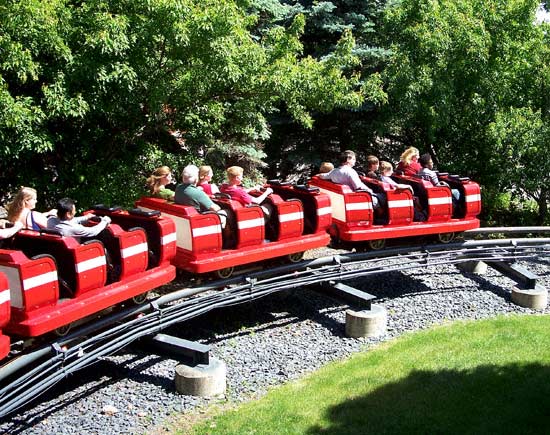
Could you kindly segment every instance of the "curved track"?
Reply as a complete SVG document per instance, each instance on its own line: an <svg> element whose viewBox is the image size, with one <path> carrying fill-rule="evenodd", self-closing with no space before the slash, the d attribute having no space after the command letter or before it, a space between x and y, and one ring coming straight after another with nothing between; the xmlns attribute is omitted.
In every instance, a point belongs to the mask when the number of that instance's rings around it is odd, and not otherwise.
<svg viewBox="0 0 550 435"><path fill-rule="evenodd" d="M550 253L550 238L471 240L453 244L418 246L363 253L354 253L325 257L257 272L227 280L212 282L205 286L182 289L158 298L142 306L128 308L87 325L64 338L14 358L0 369L0 417L6 416L31 401L67 376L93 364L101 358L114 353L140 338L153 335L174 324L185 321L214 309L243 303L266 296L275 292L331 281L343 281L376 274L441 264L455 264L468 261L507 262L532 259Z"/></svg>

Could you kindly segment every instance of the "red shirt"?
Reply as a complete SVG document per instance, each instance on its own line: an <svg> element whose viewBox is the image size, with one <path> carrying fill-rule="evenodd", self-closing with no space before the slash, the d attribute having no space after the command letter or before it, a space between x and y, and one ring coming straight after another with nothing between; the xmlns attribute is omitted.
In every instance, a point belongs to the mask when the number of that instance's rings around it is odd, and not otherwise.
<svg viewBox="0 0 550 435"><path fill-rule="evenodd" d="M212 196L212 185L206 182L205 183L199 184L198 183L198 187L202 188L205 193L210 196Z"/></svg>
<svg viewBox="0 0 550 435"><path fill-rule="evenodd" d="M400 161L396 167L396 171L403 171L404 175L410 176L413 175L417 174L422 168L422 166L417 162L411 161L409 165L407 165L401 161Z"/></svg>
<svg viewBox="0 0 550 435"><path fill-rule="evenodd" d="M231 199L235 200L239 202L244 206L251 204L253 201L253 197L247 193L245 189L241 186L237 185L230 185L225 183L220 186L220 192L230 195Z"/></svg>

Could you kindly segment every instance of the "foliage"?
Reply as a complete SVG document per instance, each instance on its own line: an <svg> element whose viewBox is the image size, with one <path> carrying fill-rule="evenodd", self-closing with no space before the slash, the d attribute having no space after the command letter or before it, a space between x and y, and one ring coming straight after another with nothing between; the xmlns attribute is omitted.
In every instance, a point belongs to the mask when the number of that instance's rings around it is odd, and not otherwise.
<svg viewBox="0 0 550 435"><path fill-rule="evenodd" d="M441 433L540 433L548 431L548 424L544 404L550 388L546 380L549 374L550 352L546 345L550 320L547 316L511 316L482 321L457 323L402 337L368 352L324 367L306 378L272 390L263 398L217 416L196 426L191 434L320 434Z"/></svg>
<svg viewBox="0 0 550 435"><path fill-rule="evenodd" d="M390 104L385 107L386 125L389 133L400 138L401 142L434 153L437 160L447 163L445 169L470 175L492 191L508 188L539 201L541 221L545 218L549 198L546 180L548 173L548 119L550 112L549 86L550 49L547 25L537 25L534 18L539 2L535 0L491 0L402 0L386 11L384 32L393 53L389 66L384 72Z"/></svg>
<svg viewBox="0 0 550 435"><path fill-rule="evenodd" d="M292 1L283 0L279 1L251 0L251 10L262 17L258 24L257 32L260 33L274 23L286 23L299 13L306 17L306 24L302 40L305 52L319 59L329 59L337 50L338 41L352 33L355 43L351 52L357 60L347 66L355 72L367 98L361 106L352 108L338 108L328 113L313 113L314 121L312 129L306 129L296 123L283 112L272 117L273 135L265 146L271 161L269 177L292 177L299 174L305 178L310 175L310 171L324 160L333 160L342 149L350 148L367 153L374 151L374 144L377 134L377 125L373 121L379 106L385 103L386 95L381 92L381 78L379 74L382 70L388 51L380 45L378 27L385 0L337 0L314 2L304 0Z"/></svg>
<svg viewBox="0 0 550 435"><path fill-rule="evenodd" d="M5 190L20 184L33 184L50 197L69 192L87 204L110 196L107 191L129 177L137 178L145 171L143 165L131 174L153 144L170 154L185 154L188 161L198 161L210 153L220 166L234 159L258 163L265 157L260 146L270 133L266 116L285 106L294 119L307 126L312 122L310 111L329 111L336 107L356 107L362 103L365 91L354 74L345 70L353 60L351 35L345 35L333 56L325 60L303 57L300 39L304 26L303 16L297 14L288 25L269 27L259 39L250 32L257 17L249 16L235 1L157 0L97 0L74 2L69 0L23 1L14 0L0 5L0 145L2 180ZM120 200L127 203L127 197L121 194Z"/></svg>

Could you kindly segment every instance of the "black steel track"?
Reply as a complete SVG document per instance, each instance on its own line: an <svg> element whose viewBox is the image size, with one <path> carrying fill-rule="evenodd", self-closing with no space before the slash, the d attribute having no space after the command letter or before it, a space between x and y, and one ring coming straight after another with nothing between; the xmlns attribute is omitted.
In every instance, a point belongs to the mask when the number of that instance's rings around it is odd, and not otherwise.
<svg viewBox="0 0 550 435"><path fill-rule="evenodd" d="M330 281L343 281L371 275L421 267L460 263L468 261L502 262L525 261L550 254L550 238L471 240L458 243L409 247L331 256L278 267L227 280L212 282L205 286L179 290L140 306L128 308L85 326L65 337L33 351L14 358L0 369L0 417L4 417L30 402L69 375L93 364L102 358L114 353L140 338L154 335L172 325L194 318L214 309L244 303L279 291L298 288Z"/></svg>

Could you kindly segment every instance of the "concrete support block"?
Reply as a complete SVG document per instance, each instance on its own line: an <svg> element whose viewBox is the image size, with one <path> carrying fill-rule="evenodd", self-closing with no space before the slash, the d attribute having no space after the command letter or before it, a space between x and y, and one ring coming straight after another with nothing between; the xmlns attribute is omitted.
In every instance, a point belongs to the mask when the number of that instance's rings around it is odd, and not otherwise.
<svg viewBox="0 0 550 435"><path fill-rule="evenodd" d="M469 261L457 264L457 267L464 272L469 273L473 273L479 275L485 275L487 271L488 266L486 262L480 261Z"/></svg>
<svg viewBox="0 0 550 435"><path fill-rule="evenodd" d="M196 366L192 367L182 364L176 365L175 376L175 386L179 394L203 397L210 397L224 394L226 389L226 377L227 369L224 362L211 357L208 365L200 364Z"/></svg>
<svg viewBox="0 0 550 435"><path fill-rule="evenodd" d="M354 338L365 337L375 337L385 334L387 326L387 314L386 309L382 306L373 304L370 310L357 311L349 310L346 311L346 324L345 328L346 332L346 336Z"/></svg>
<svg viewBox="0 0 550 435"><path fill-rule="evenodd" d="M512 302L520 306L533 309L543 309L547 307L548 301L548 292L545 287L536 284L535 289L526 289L526 290L515 287L512 288L511 297Z"/></svg>

